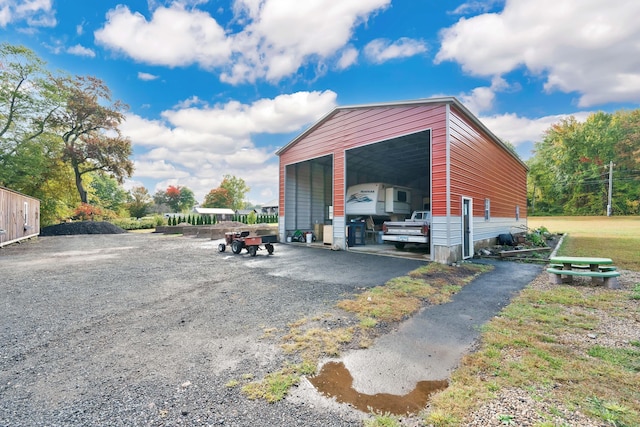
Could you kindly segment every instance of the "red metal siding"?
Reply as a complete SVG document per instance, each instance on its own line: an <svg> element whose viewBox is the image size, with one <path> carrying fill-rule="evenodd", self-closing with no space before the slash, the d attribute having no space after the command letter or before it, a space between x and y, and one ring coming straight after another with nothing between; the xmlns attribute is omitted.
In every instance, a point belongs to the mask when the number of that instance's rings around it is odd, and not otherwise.
<svg viewBox="0 0 640 427"><path fill-rule="evenodd" d="M461 196L473 197L474 216L484 216L484 199L490 199L490 211L492 217L511 217L515 218L516 206L520 206L520 217L525 218L527 213L526 208L526 168L503 148L482 132L465 118L465 116L452 107L450 117L450 158L451 202L452 214L459 214L461 210Z"/></svg>
<svg viewBox="0 0 640 427"><path fill-rule="evenodd" d="M446 104L430 104L424 105L361 107L350 109L338 110L317 127L280 153L280 214L284 215L284 169L287 165L331 154L334 156L334 216L344 216L345 161L344 154L345 150L355 148L375 142L382 141L428 129L432 130L433 141L439 148L437 161L439 176L446 170L446 159L441 156L446 139ZM443 186L435 200L444 203L446 198ZM443 180L438 180L439 186ZM432 199L432 209L435 204Z"/></svg>

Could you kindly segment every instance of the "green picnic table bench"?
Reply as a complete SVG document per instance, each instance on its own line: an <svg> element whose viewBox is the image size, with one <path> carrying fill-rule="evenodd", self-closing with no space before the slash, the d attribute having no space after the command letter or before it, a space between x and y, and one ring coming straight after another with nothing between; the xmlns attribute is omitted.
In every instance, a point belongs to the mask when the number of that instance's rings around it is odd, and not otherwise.
<svg viewBox="0 0 640 427"><path fill-rule="evenodd" d="M550 267L546 269L550 276L551 282L557 284L571 282L574 276L583 277L591 277L593 282L597 283L601 278L603 284L609 288L618 288L617 278L620 274L613 265L613 261L609 258L585 257L550 257Z"/></svg>
<svg viewBox="0 0 640 427"><path fill-rule="evenodd" d="M609 271L616 271L618 267L612 266L601 265L597 268L602 272ZM577 264L575 265L571 265L572 270L573 269L584 270L590 270L590 265L583 265ZM555 264L553 263L548 266L551 268L558 269L562 269L564 268L564 264Z"/></svg>

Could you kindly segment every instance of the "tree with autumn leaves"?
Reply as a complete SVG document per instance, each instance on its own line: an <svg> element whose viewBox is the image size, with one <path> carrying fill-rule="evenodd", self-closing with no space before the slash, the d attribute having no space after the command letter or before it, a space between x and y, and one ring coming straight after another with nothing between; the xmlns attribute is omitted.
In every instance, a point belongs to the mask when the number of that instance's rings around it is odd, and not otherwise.
<svg viewBox="0 0 640 427"><path fill-rule="evenodd" d="M188 187L180 186L169 186L166 190L162 191L162 190L156 192L153 197L154 202L159 206L164 205L168 206L172 211L177 213L184 212L191 210L196 203L196 200L193 192Z"/></svg>
<svg viewBox="0 0 640 427"><path fill-rule="evenodd" d="M250 190L245 181L241 178L230 175L224 175L223 179L219 187L211 190L206 196L202 206L210 208L230 208L235 210L244 209L246 206L245 196Z"/></svg>
<svg viewBox="0 0 640 427"><path fill-rule="evenodd" d="M571 117L552 125L545 133L542 141L535 143L535 155L529 160L528 193L530 213L552 215L605 215L607 212L610 164L613 163L612 186L612 210L614 215L640 215L640 109L631 111L619 111L612 114L601 112L592 114L583 122L578 122L575 118Z"/></svg>
<svg viewBox="0 0 640 427"><path fill-rule="evenodd" d="M119 101L112 102L110 89L99 79L89 76L79 76L55 75L47 70L43 61L25 47L2 43L0 47L0 63L2 67L0 74L0 184L41 199L41 221L46 224L69 214L76 206L91 202L86 186L93 179L101 179L103 175L114 179L119 183L132 175L133 170L131 142L120 133L119 126L123 122L126 105ZM77 198L69 194L69 185L65 185L64 180L69 180L77 193Z"/></svg>
<svg viewBox="0 0 640 427"><path fill-rule="evenodd" d="M111 102L111 93L108 87L99 79L89 76L78 76L74 78L58 78L56 84L64 99L62 106L53 116L51 120L52 127L60 136L63 143L62 160L71 166L74 174L74 181L82 203L88 203L88 197L83 182L83 176L89 173L105 173L117 180L120 184L133 173L133 163L130 159L132 152L131 141L120 133L119 126L124 120L124 112L127 107L120 101Z"/></svg>

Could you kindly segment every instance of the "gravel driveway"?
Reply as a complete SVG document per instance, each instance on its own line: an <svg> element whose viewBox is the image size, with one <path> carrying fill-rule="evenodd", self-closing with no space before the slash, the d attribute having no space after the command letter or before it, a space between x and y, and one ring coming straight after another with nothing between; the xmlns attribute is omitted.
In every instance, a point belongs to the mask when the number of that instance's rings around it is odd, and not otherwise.
<svg viewBox="0 0 640 427"><path fill-rule="evenodd" d="M238 388L225 385L250 373L258 379L282 366L283 356L276 340L263 339L264 328L285 329L288 322L332 311L336 302L360 288L380 285L421 265L419 261L280 245L270 257L263 251L256 257L217 252L217 242L173 236L131 233L114 235L86 235L45 237L0 249L0 426L122 425L327 426L360 426L362 413L299 393L274 404L246 399Z"/></svg>

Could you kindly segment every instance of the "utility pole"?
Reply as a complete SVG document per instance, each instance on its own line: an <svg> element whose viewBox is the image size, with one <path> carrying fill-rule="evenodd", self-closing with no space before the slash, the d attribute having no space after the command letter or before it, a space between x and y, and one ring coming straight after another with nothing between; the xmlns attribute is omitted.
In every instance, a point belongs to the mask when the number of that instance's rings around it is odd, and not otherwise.
<svg viewBox="0 0 640 427"><path fill-rule="evenodd" d="M610 161L609 170L609 178L608 195L607 216L611 217L612 213L612 179L613 163L614 162Z"/></svg>

